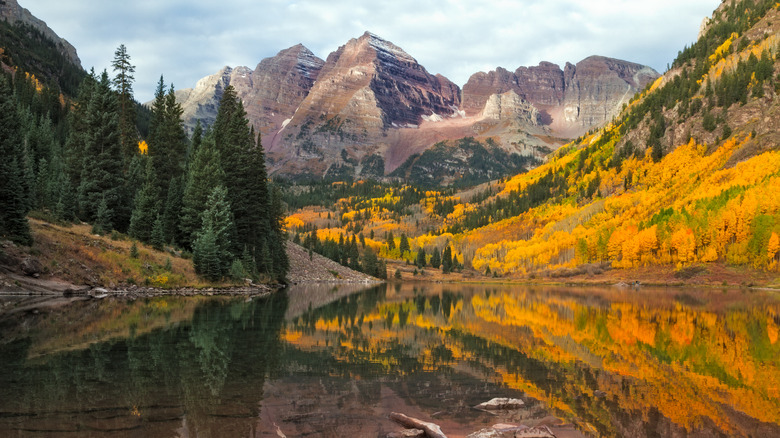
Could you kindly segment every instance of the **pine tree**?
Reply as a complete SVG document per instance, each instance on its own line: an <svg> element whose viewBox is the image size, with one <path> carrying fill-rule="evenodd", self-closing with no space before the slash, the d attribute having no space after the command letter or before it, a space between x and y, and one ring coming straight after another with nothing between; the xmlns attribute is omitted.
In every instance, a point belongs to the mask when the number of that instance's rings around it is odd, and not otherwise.
<svg viewBox="0 0 780 438"><path fill-rule="evenodd" d="M105 202L106 210L112 219L109 229L115 227L112 221L123 222L125 218L114 217L115 212L119 209L123 201L122 196L122 156L118 136L118 118L116 97L110 87L107 73L104 71L91 99L87 113L87 127L86 143L84 147L85 159L82 169L79 190L79 202L82 218L91 221L97 219L97 212L101 202Z"/></svg>
<svg viewBox="0 0 780 438"><path fill-rule="evenodd" d="M116 49L112 63L113 70L116 74L112 82L116 88L118 95L118 104L119 120L118 124L119 134L119 141L124 158L125 165L129 165L130 160L136 152L138 138L135 124L136 118L135 105L132 86L134 81L135 66L131 64L129 55L124 44L120 44L120 46Z"/></svg>
<svg viewBox="0 0 780 438"><path fill-rule="evenodd" d="M274 264L273 274L276 280L282 282L285 278L289 269L289 261L286 249L286 243L287 237L284 228L285 211L281 191L275 184L271 184L269 190L271 199L270 206L270 220L271 228L270 239Z"/></svg>
<svg viewBox="0 0 780 438"><path fill-rule="evenodd" d="M74 220L76 216L77 206L77 200L76 193L70 180L66 174L62 173L59 180L58 187L58 200L55 206L55 215L60 220L70 222Z"/></svg>
<svg viewBox="0 0 780 438"><path fill-rule="evenodd" d="M395 246L394 237L392 232L389 232L387 236L387 238L388 250L391 251L395 249Z"/></svg>
<svg viewBox="0 0 780 438"><path fill-rule="evenodd" d="M182 199L182 209L180 215L179 228L182 238L182 244L191 249L197 232L202 226L201 213L208 208L207 200L214 188L224 184L225 175L222 169L220 157L215 145L212 133L207 133L203 140L203 144L196 152L189 167Z"/></svg>
<svg viewBox="0 0 780 438"><path fill-rule="evenodd" d="M93 222L92 232L101 235L108 233L112 230L112 211L108 208L108 203L105 196L101 200L98 207L95 220Z"/></svg>
<svg viewBox="0 0 780 438"><path fill-rule="evenodd" d="M433 251L433 252L430 263L432 268L438 269L441 265L441 256L438 247L435 247Z"/></svg>
<svg viewBox="0 0 780 438"><path fill-rule="evenodd" d="M375 277L380 278L379 266L379 262L377 256L371 248L367 248L364 254L363 261L363 272L367 274Z"/></svg>
<svg viewBox="0 0 780 438"><path fill-rule="evenodd" d="M196 272L211 280L217 280L226 275L234 257L230 250L231 244L231 238L234 234L234 225L229 203L227 199L227 190L222 186L216 186L210 195L207 202L209 208L202 213L202 226L193 245L194 252L193 256Z"/></svg>
<svg viewBox="0 0 780 438"><path fill-rule="evenodd" d="M423 268L427 265L426 260L426 253L424 249L425 248L420 248L417 254L416 261L416 266L422 268Z"/></svg>
<svg viewBox="0 0 780 438"><path fill-rule="evenodd" d="M171 180L183 174L187 150L186 136L181 119L183 111L180 105L176 101L173 85L166 91L163 77L161 77L155 94L155 99L152 106L152 118L150 122L150 134L147 142L149 149L148 153L152 161L158 186L159 200L163 204L167 199Z"/></svg>
<svg viewBox="0 0 780 438"><path fill-rule="evenodd" d="M180 217L183 203L182 199L184 190L182 182L182 177L171 178L167 194L167 199L164 204L162 217L164 238L166 243L183 243L183 238L179 230L179 226L178 222Z"/></svg>
<svg viewBox="0 0 780 438"><path fill-rule="evenodd" d="M0 155L2 159L0 163L0 236L24 245L30 245L32 241L29 225L26 216L28 203L24 196L23 189L21 184L22 176L21 162L22 158L20 144L21 138L15 103L13 97L9 80L4 74L0 74Z"/></svg>
<svg viewBox="0 0 780 438"><path fill-rule="evenodd" d="M74 103L73 108L68 115L69 134L65 143L64 151L65 171L74 189L76 189L81 186L81 177L86 157L85 148L89 134L89 129L87 119L89 106L97 88L97 80L93 69L90 74L83 80L79 87L78 97Z"/></svg>
<svg viewBox="0 0 780 438"><path fill-rule="evenodd" d="M150 242L152 244L153 248L159 251L163 250L166 240L164 229L164 223L162 217L162 215L158 213L153 225L152 230Z"/></svg>
<svg viewBox="0 0 780 438"><path fill-rule="evenodd" d="M214 126L215 143L220 154L221 162L225 177L225 185L228 191L228 197L234 215L237 234L234 251L239 253L245 244L251 253L258 253L262 247L263 239L269 234L269 197L264 166L264 162L260 162L259 151L250 130L245 111L232 86L228 86L224 91ZM259 266L260 270L267 272L267 267Z"/></svg>
<svg viewBox="0 0 780 438"><path fill-rule="evenodd" d="M399 250L402 256L406 252L410 251L410 247L408 239L404 232L402 233L399 244Z"/></svg>
<svg viewBox="0 0 780 438"><path fill-rule="evenodd" d="M160 208L158 190L155 173L151 165L151 161L147 160L146 178L143 186L135 198L134 207L128 231L129 235L143 242L147 243L151 242L154 223L159 214Z"/></svg>
<svg viewBox="0 0 780 438"><path fill-rule="evenodd" d="M200 120L198 119L192 135L190 145L187 156L187 162L190 163L200 147L202 143L203 130L202 125Z"/></svg>
<svg viewBox="0 0 780 438"><path fill-rule="evenodd" d="M453 268L453 262L451 249L448 243L444 248L442 255L442 273L447 274L451 272Z"/></svg>

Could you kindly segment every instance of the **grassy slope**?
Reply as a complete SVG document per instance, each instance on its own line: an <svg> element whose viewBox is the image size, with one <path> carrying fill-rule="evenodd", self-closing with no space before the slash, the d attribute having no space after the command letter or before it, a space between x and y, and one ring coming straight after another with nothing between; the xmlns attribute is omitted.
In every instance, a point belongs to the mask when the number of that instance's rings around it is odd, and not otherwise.
<svg viewBox="0 0 780 438"><path fill-rule="evenodd" d="M115 240L108 236L100 236L92 234L90 225L61 226L35 219L30 219L35 243L29 252L39 259L47 271L46 276L63 279L74 284L86 284L97 286L116 287L122 285L135 285L168 288L189 286L190 287L227 286L232 284L226 283L213 284L206 282L196 275L191 261L168 252L162 252L141 244L136 244L140 255L136 258L130 258L131 240L121 235ZM170 269L165 268L170 259Z"/></svg>

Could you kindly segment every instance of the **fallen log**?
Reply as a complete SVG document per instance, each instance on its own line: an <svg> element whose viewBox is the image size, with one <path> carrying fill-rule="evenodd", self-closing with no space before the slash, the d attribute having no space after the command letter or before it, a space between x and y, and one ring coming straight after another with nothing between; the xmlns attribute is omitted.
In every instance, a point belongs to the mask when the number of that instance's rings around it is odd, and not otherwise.
<svg viewBox="0 0 780 438"><path fill-rule="evenodd" d="M415 418L409 417L401 413L391 412L389 418L405 427L424 430L428 438L447 438L439 426L433 423L423 421Z"/></svg>

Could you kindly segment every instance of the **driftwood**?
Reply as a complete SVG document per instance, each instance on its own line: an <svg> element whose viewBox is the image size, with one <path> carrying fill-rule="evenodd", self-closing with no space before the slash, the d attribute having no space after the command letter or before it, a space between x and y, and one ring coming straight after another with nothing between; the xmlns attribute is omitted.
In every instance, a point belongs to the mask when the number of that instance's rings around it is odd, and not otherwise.
<svg viewBox="0 0 780 438"><path fill-rule="evenodd" d="M427 422L407 416L403 414L393 412L389 414L389 418L405 427L423 430L429 438L447 438L439 426L433 423Z"/></svg>

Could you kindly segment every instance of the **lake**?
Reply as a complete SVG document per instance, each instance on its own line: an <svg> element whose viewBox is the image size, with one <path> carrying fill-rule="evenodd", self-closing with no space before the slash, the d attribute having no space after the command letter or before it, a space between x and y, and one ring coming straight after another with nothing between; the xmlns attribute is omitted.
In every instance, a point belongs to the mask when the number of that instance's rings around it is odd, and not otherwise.
<svg viewBox="0 0 780 438"><path fill-rule="evenodd" d="M770 291L675 288L662 289L436 284L419 283L370 287L299 286L266 298L192 297L163 297L131 301L109 298L17 311L33 299L24 297L0 297L0 437L382 437L401 428L386 418L391 411L438 423L449 437L459 437L500 422L550 426L557 436L706 437L727 436L780 437L780 294ZM472 407L495 397L516 397L527 402L523 409L492 414Z"/></svg>

